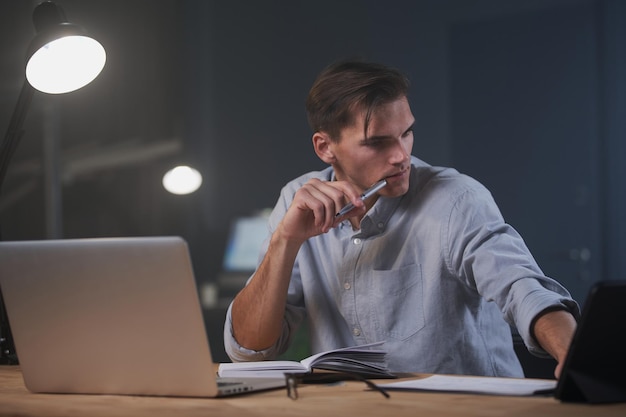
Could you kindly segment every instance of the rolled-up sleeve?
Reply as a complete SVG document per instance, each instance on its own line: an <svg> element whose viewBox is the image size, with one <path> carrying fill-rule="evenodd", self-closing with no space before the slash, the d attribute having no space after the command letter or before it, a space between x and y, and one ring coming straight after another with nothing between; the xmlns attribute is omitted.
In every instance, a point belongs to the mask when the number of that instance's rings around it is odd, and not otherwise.
<svg viewBox="0 0 626 417"><path fill-rule="evenodd" d="M285 351L289 347L292 337L302 321L305 314L304 308L295 307L290 305L286 307L281 335L274 345L259 351L248 349L239 344L234 335L232 325L232 302L227 311L224 329L224 345L226 353L233 362L272 360Z"/></svg>
<svg viewBox="0 0 626 417"><path fill-rule="evenodd" d="M539 356L548 355L532 337L532 326L537 315L549 308L562 308L569 311L577 318L579 314L579 308L566 289L556 281L545 276L537 264L522 238L510 225L506 224L490 193L481 185L476 183L457 196L444 231L447 250L449 268L468 285L474 287L484 298L497 304L508 322L516 327L530 352Z"/></svg>
<svg viewBox="0 0 626 417"><path fill-rule="evenodd" d="M234 336L232 326L232 317L231 313L232 307L232 302L227 311L224 329L224 344L226 352L229 357L233 362L254 361L258 361L274 359L279 353L278 351L280 344L278 343L264 350L257 351L245 348L239 344Z"/></svg>

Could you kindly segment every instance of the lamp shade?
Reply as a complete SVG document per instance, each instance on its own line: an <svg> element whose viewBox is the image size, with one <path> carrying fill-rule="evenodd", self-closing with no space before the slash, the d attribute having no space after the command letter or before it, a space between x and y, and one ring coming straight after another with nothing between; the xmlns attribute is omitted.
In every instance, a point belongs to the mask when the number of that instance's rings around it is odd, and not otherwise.
<svg viewBox="0 0 626 417"><path fill-rule="evenodd" d="M44 2L34 9L33 18L37 33L30 45L27 53L26 76L29 83L36 89L45 93L56 94L74 91L86 85L95 79L102 70L106 61L106 54L102 44L90 37L82 27L66 22L62 10L52 2Z"/></svg>

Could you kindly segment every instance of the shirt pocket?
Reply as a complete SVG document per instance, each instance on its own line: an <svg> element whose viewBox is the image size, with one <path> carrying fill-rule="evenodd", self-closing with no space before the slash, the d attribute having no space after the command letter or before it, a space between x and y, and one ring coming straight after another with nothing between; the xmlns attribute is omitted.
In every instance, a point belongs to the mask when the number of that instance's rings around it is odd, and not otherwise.
<svg viewBox="0 0 626 417"><path fill-rule="evenodd" d="M421 265L411 264L396 270L373 270L373 294L374 319L378 332L386 338L404 340L412 336L424 327L425 323L423 304L423 285Z"/></svg>

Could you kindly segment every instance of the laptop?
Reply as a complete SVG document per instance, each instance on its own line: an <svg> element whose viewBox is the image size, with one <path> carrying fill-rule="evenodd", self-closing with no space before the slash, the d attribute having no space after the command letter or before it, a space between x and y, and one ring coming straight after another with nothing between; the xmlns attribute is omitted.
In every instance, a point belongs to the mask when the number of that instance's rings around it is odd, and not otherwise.
<svg viewBox="0 0 626 417"><path fill-rule="evenodd" d="M582 311L581 318L571 344L555 392L555 397L564 402L580 402L597 403L626 402L626 359L624 355L626 347L626 281L599 281L591 287Z"/></svg>
<svg viewBox="0 0 626 417"><path fill-rule="evenodd" d="M216 375L202 314L187 244L180 237L138 237L0 242L0 284L25 384L30 391L38 393L105 394L200 397L216 397L284 387L284 378L219 379Z"/></svg>

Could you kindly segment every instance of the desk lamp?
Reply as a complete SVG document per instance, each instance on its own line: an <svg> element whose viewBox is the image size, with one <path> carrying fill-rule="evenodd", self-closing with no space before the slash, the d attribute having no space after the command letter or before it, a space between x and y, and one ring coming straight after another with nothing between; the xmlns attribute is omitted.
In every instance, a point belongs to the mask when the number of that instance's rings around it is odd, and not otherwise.
<svg viewBox="0 0 626 417"><path fill-rule="evenodd" d="M39 4L33 11L33 22L37 33L27 50L24 82L4 139L0 147L0 190L4 180L9 163L23 134L22 126L35 90L50 94L60 94L74 91L88 84L96 78L103 68L106 60L106 53L101 44L88 36L85 30L80 26L67 22L62 9L50 0ZM18 363L13 344L10 328L0 289L0 364Z"/></svg>

